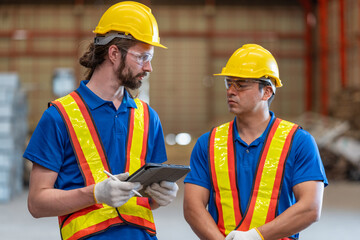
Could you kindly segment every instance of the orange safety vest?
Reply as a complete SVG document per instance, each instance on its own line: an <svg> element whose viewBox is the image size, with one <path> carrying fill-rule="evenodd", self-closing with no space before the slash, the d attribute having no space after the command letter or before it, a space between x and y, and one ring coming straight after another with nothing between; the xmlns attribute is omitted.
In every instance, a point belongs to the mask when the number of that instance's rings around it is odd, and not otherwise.
<svg viewBox="0 0 360 240"><path fill-rule="evenodd" d="M75 91L50 103L50 104L56 107L65 123L79 167L83 176L86 187L87 186L98 183L106 179L107 175L102 170L110 170L106 154L101 140L91 114L86 104L78 92ZM142 228L152 235L156 235L156 229L148 197L133 197L127 202L118 208L114 208L105 204L97 204L67 215L59 217L59 222L61 234L63 240L75 240L102 232L112 226L127 224ZM126 161L125 172L133 173L145 163L149 125L149 113L147 104L138 99L134 99L137 109L132 108L129 118L129 123L126 152Z"/></svg>
<svg viewBox="0 0 360 240"><path fill-rule="evenodd" d="M209 150L210 168L212 183L215 193L215 203L218 215L217 225L220 231L226 236L233 230L246 231L263 225L268 222L273 220L277 215L276 211L280 194L281 185L286 161L294 134L299 126L295 124L276 118L271 127L267 136L258 162L257 171L252 189L252 193L247 210L243 213L240 206L240 197L237 183L236 166L236 156L234 146L233 121L230 122L213 129L210 134L209 145Z"/></svg>

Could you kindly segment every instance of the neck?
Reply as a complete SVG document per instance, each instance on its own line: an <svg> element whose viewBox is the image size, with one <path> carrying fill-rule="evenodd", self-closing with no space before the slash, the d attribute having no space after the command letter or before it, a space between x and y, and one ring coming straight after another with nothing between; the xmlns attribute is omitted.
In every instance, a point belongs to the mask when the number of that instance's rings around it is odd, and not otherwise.
<svg viewBox="0 0 360 240"><path fill-rule="evenodd" d="M251 114L244 116L238 116L236 117L236 121L238 132L242 140L248 144L249 145L256 139L262 135L262 134L265 130L271 118L269 111L262 111L262 112L255 114L251 115Z"/></svg>
<svg viewBox="0 0 360 240"><path fill-rule="evenodd" d="M94 93L102 99L108 101L112 101L116 109L118 109L121 104L123 98L124 92L124 86L120 85L120 84L119 80L105 74L100 74L96 70L87 85L88 88ZM101 72L104 73L104 71Z"/></svg>

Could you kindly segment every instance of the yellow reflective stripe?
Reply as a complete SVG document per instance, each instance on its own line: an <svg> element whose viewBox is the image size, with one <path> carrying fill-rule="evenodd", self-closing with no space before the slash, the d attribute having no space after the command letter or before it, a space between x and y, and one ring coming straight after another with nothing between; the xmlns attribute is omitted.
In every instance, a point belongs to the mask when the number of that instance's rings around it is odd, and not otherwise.
<svg viewBox="0 0 360 240"><path fill-rule="evenodd" d="M216 128L216 131L214 141L214 165L219 189L220 199L222 209L223 213L223 218L226 236L231 231L235 229L236 225L235 215L234 210L232 193L231 189L228 166L228 144L227 146L228 138L228 134L230 123L226 123Z"/></svg>
<svg viewBox="0 0 360 240"><path fill-rule="evenodd" d="M103 172L104 168L95 144L89 129L80 109L75 100L70 94L57 100L60 102L69 118L71 126L73 127L76 137L83 152L85 158L96 183L103 181L107 178L106 174ZM104 208L94 210L84 215L79 216L72 220L61 229L63 239L67 239L71 237L79 231L102 223L113 218L118 218L118 214L115 209L103 203ZM144 108L140 101L135 100L137 107L136 111L134 111L134 122L133 133L130 152L131 156L130 168L134 170L129 172L133 172L139 168L141 164L141 157L144 134ZM154 221L151 210L143 206L137 205L136 198L132 198L120 208L121 214L142 218L154 224Z"/></svg>
<svg viewBox="0 0 360 240"><path fill-rule="evenodd" d="M140 100L138 99L134 99L135 102L137 106L137 108L134 112L134 119L133 132L131 145L130 154L130 160L129 173L131 174L133 173L141 167L141 161L140 159L142 151L143 144L144 130L144 109L142 104Z"/></svg>
<svg viewBox="0 0 360 240"><path fill-rule="evenodd" d="M118 217L117 213L115 209L107 205L103 204L104 208L99 208L101 209L94 210L84 215L80 216L73 220L62 228L61 230L63 239L67 239L71 237L72 235L80 230L90 227L103 222L109 219L113 218Z"/></svg>
<svg viewBox="0 0 360 240"><path fill-rule="evenodd" d="M274 136L270 144L263 170L260 182L259 189L254 209L253 215L249 229L260 226L265 224L269 207L273 189L278 166L279 162L286 138L291 130L294 124L283 120L279 125L275 132Z"/></svg>
<svg viewBox="0 0 360 240"><path fill-rule="evenodd" d="M122 216L123 215L129 215L142 218L150 222L154 223L153 215L152 214L151 210L145 207L138 205L137 206L136 198L138 197L135 197L131 198L123 205L118 208Z"/></svg>
<svg viewBox="0 0 360 240"><path fill-rule="evenodd" d="M71 95L68 95L57 100L61 102L68 115L82 150L86 160L92 173L94 180L97 183L103 181L108 177L103 173L104 167L100 159L100 156L97 149L85 120L76 102Z"/></svg>

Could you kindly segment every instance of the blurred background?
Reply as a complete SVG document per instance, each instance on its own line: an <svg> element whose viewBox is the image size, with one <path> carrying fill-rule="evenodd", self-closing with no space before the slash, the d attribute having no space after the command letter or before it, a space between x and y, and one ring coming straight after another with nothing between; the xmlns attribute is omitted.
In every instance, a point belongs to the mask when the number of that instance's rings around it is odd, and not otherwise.
<svg viewBox="0 0 360 240"><path fill-rule="evenodd" d="M233 52L245 43L257 43L268 49L277 60L283 87L278 90L271 109L278 117L298 123L315 137L319 147L330 184L325 190L322 219L303 232L301 239L309 240L314 239L357 239L360 233L360 120L360 0L212 0L144 0L139 2L151 7L159 26L161 41L168 49L156 48L152 64L154 70L140 90L140 97L149 103L158 113L162 122L167 145L169 163L188 164L192 148L198 137L212 128L233 118L228 112L225 96L225 88L222 80L211 75L220 72ZM26 200L31 163L21 157L27 143L49 101L64 95L77 87L80 81L84 79L85 69L78 64L78 60L94 37L93 31L101 16L107 8L118 1L94 0L31 0L0 0L0 235L7 239L60 239L56 218L33 219L27 211ZM156 211L155 216L159 232L159 239L197 239L182 217L182 204L183 182L179 181L180 191L178 199L168 207Z"/></svg>

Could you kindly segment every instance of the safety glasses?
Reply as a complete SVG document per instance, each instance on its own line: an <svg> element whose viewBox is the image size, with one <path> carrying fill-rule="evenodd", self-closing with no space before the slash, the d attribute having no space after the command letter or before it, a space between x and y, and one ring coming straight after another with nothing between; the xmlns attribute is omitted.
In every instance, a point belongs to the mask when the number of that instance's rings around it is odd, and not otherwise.
<svg viewBox="0 0 360 240"><path fill-rule="evenodd" d="M244 90L248 88L253 84L251 83L258 83L266 85L270 85L270 83L266 81L259 79L250 79L252 78L244 79L235 79L225 78L224 80L226 89L228 89L232 86L234 86L235 90L239 91Z"/></svg>
<svg viewBox="0 0 360 240"><path fill-rule="evenodd" d="M141 66L142 66L147 63L152 61L153 56L154 55L148 52L144 53L139 53L135 51L122 48L125 51L129 54L133 56L137 63Z"/></svg>

